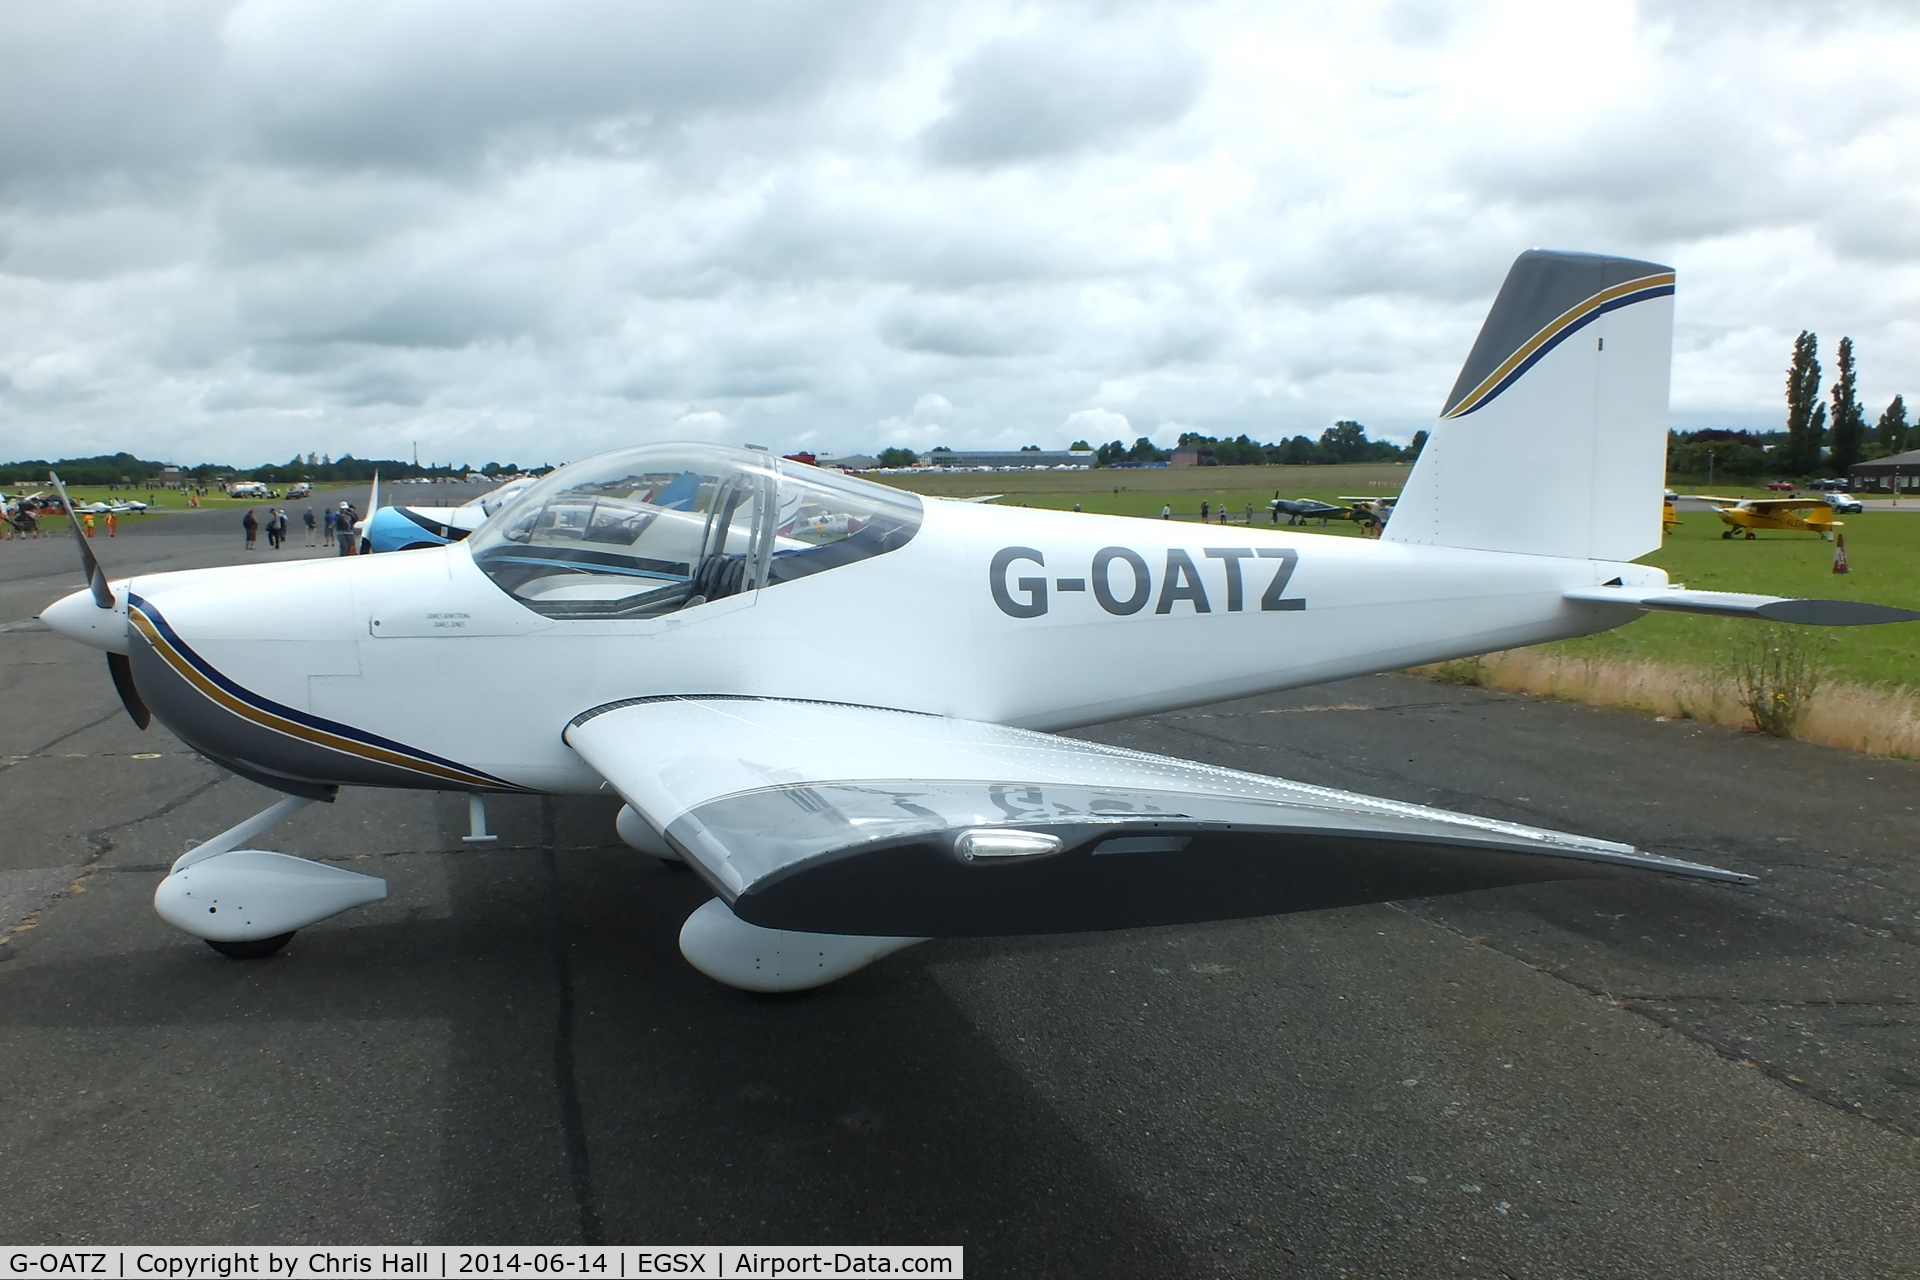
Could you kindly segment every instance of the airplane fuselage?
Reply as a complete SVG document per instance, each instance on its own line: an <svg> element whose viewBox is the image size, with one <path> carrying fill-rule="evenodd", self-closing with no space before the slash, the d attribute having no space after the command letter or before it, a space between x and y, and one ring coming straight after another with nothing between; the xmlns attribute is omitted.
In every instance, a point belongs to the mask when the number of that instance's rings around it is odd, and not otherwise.
<svg viewBox="0 0 1920 1280"><path fill-rule="evenodd" d="M153 575L115 584L134 625L127 642L138 687L157 716L192 746L264 782L595 793L603 782L561 739L568 722L584 710L627 699L692 693L778 697L881 706L1048 731L1603 630L1637 616L1636 611L1564 601L1563 591L1613 579L1665 581L1657 570L1591 561L1420 546L1257 527L1201 525L927 500L918 535L889 554L650 619L550 619L518 603L476 567L468 543L396 554ZM238 586L249 607L231 607Z"/></svg>

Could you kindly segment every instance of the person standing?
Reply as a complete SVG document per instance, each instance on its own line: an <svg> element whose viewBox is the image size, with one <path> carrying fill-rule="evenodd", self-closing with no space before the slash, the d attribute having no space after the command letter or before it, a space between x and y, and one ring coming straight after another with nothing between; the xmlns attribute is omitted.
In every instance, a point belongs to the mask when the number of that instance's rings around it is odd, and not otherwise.
<svg viewBox="0 0 1920 1280"><path fill-rule="evenodd" d="M1163 505L1162 520L1171 520L1172 514L1170 504Z"/></svg>
<svg viewBox="0 0 1920 1280"><path fill-rule="evenodd" d="M90 539L94 537L95 533L95 522L94 515L90 512L86 512L83 516L85 535Z"/></svg>
<svg viewBox="0 0 1920 1280"><path fill-rule="evenodd" d="M289 519L284 509L275 509L272 516L271 525L274 550L283 549L287 539L289 524Z"/></svg>
<svg viewBox="0 0 1920 1280"><path fill-rule="evenodd" d="M106 515L106 524L109 537L112 538L116 536L117 530L117 514L110 509Z"/></svg>
<svg viewBox="0 0 1920 1280"><path fill-rule="evenodd" d="M353 545L354 539L354 526L357 520L357 513L350 503L342 502L339 509L337 534L339 545L339 554L345 556L355 554L356 549Z"/></svg>
<svg viewBox="0 0 1920 1280"><path fill-rule="evenodd" d="M305 511L303 517L308 539L307 547L311 548L316 546L316 534L317 522L312 508L308 507Z"/></svg>
<svg viewBox="0 0 1920 1280"><path fill-rule="evenodd" d="M248 508L244 514L242 523L245 534L245 550L254 550L260 526L260 523L253 508Z"/></svg>
<svg viewBox="0 0 1920 1280"><path fill-rule="evenodd" d="M330 509L325 512L323 534L324 540L322 545L330 550L334 545L336 522L336 517L334 511Z"/></svg>
<svg viewBox="0 0 1920 1280"><path fill-rule="evenodd" d="M1208 523L1210 515L1210 502L1204 499L1200 508L1200 519L1202 524Z"/></svg>

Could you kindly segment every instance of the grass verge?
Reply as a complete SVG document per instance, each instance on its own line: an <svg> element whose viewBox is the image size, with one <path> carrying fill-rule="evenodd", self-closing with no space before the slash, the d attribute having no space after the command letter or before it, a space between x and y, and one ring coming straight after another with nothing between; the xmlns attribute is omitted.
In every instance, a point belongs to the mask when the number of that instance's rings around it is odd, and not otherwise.
<svg viewBox="0 0 1920 1280"><path fill-rule="evenodd" d="M1755 730L1755 717L1730 668L1722 670L1674 665L1643 658L1580 654L1552 646L1539 646L1411 669L1415 673L1448 683L1474 685L1599 706ZM1785 736L1811 743L1883 756L1920 760L1920 698L1910 688L1829 680L1814 688Z"/></svg>

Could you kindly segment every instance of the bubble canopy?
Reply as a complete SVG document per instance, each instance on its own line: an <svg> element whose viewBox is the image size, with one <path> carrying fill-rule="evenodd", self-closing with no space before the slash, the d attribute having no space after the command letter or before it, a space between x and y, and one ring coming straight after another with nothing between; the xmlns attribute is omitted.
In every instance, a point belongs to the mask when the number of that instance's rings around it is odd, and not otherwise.
<svg viewBox="0 0 1920 1280"><path fill-rule="evenodd" d="M560 468L519 494L468 540L476 564L517 602L555 618L650 618L892 552L910 541L922 522L922 505L915 495L756 451L704 444L653 444L612 451Z"/></svg>

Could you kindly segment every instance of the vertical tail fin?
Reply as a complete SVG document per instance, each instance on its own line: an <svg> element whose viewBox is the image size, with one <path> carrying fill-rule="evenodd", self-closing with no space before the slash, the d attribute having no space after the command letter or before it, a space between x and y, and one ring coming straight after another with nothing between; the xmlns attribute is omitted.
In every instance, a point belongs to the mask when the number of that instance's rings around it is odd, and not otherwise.
<svg viewBox="0 0 1920 1280"><path fill-rule="evenodd" d="M1533 250L1520 255L1509 272L1383 535L1393 541L1580 558L1628 561L1660 546L1671 350L1673 270L1655 263L1598 255Z"/></svg>

